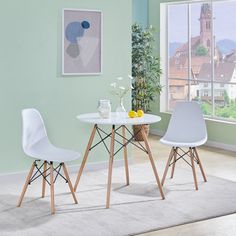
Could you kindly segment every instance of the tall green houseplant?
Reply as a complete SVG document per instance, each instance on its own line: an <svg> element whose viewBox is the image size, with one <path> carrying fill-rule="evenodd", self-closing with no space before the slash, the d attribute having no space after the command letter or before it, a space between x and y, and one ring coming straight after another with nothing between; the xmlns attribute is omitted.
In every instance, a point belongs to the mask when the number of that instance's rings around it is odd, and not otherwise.
<svg viewBox="0 0 236 236"><path fill-rule="evenodd" d="M160 64L160 58L153 55L154 44L155 42L153 33L155 32L152 27L144 29L138 24L133 24L132 27L132 74L133 78L132 101L132 109L135 110L141 109L145 112L149 112L151 103L157 99L161 91L162 87L160 84L160 77L161 73Z"/></svg>

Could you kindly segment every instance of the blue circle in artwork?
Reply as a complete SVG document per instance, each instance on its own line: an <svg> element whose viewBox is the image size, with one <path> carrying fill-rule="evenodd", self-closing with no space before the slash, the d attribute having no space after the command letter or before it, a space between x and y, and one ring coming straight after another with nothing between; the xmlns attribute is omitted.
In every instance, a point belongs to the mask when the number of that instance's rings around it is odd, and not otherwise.
<svg viewBox="0 0 236 236"><path fill-rule="evenodd" d="M83 21L81 24L84 29L86 29L90 28L90 23L87 21Z"/></svg>
<svg viewBox="0 0 236 236"><path fill-rule="evenodd" d="M81 24L80 22L72 22L68 24L65 30L65 36L68 41L72 43L77 43L77 39L78 37L82 37L84 33L84 29Z"/></svg>

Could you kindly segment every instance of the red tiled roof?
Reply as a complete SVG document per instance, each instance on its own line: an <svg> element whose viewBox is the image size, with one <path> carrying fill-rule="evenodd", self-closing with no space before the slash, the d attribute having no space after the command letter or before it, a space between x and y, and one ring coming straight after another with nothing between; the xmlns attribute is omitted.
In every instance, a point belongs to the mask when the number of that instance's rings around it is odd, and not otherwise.
<svg viewBox="0 0 236 236"><path fill-rule="evenodd" d="M233 52L227 55L226 54L225 61L228 62L236 62L236 50L233 51Z"/></svg>
<svg viewBox="0 0 236 236"><path fill-rule="evenodd" d="M211 60L209 56L195 56L191 58L192 69L194 74L196 75L199 74L201 67L204 63L210 63L210 59Z"/></svg>
<svg viewBox="0 0 236 236"><path fill-rule="evenodd" d="M187 79L188 77L188 60L186 56L185 58L181 58L178 60L178 64L175 64L175 60L173 59L171 59L169 67L169 78L171 78L178 79L176 78L183 79ZM192 68L192 72L194 75L198 75L200 71L202 65L210 62L210 57L208 56L193 56L191 59Z"/></svg>
<svg viewBox="0 0 236 236"><path fill-rule="evenodd" d="M192 37L191 40L191 48L194 49L200 44L200 36L195 36L197 37ZM180 47L176 49L176 52L183 52L188 51L188 43L186 43L180 46Z"/></svg>
<svg viewBox="0 0 236 236"><path fill-rule="evenodd" d="M220 82L230 82L230 81L232 78L235 68L235 64L230 62L224 62L226 63L222 63L216 64L215 69L215 81ZM211 73L212 69L211 66L213 66L209 63L204 63L206 64L203 64L199 73L198 79L209 81L210 81L212 77Z"/></svg>

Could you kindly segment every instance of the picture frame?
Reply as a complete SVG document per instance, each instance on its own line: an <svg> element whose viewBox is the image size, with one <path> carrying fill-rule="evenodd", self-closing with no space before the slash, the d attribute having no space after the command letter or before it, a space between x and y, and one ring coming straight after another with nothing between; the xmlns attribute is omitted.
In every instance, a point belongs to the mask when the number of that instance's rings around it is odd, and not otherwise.
<svg viewBox="0 0 236 236"><path fill-rule="evenodd" d="M64 8L62 12L62 75L98 75L102 74L102 13L100 10L80 9L76 9Z"/></svg>

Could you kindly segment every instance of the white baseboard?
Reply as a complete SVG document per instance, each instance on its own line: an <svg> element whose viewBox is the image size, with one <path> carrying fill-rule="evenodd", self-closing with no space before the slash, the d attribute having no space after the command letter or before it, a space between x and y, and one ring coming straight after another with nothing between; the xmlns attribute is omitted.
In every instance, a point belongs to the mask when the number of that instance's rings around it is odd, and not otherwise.
<svg viewBox="0 0 236 236"><path fill-rule="evenodd" d="M208 140L204 146L217 148L225 150L230 151L236 152L236 145L233 145L222 143L209 140ZM150 132L150 134L161 136L163 136L165 133L165 131L156 129L151 129Z"/></svg>
<svg viewBox="0 0 236 236"><path fill-rule="evenodd" d="M150 134L156 135L159 136L164 136L165 132L165 131L157 129L150 129Z"/></svg>
<svg viewBox="0 0 236 236"><path fill-rule="evenodd" d="M25 171L14 172L1 174L0 175L0 181L3 182L6 180L8 181L10 180L14 180L20 178L26 178L26 174L27 175L29 170ZM108 169L108 161L102 161L104 162L87 163L84 169L85 172L90 171L95 171L103 169ZM80 165L70 165L69 167L68 165L68 171L71 173L75 173L79 171ZM124 166L124 160L122 159L117 159L119 160L114 160L113 165L113 167L117 167ZM130 157L128 160L129 164L132 164L132 160Z"/></svg>
<svg viewBox="0 0 236 236"><path fill-rule="evenodd" d="M209 139L205 145L205 146L217 148L229 151L236 152L236 145L232 145L223 143L216 142L214 141L210 141Z"/></svg>

